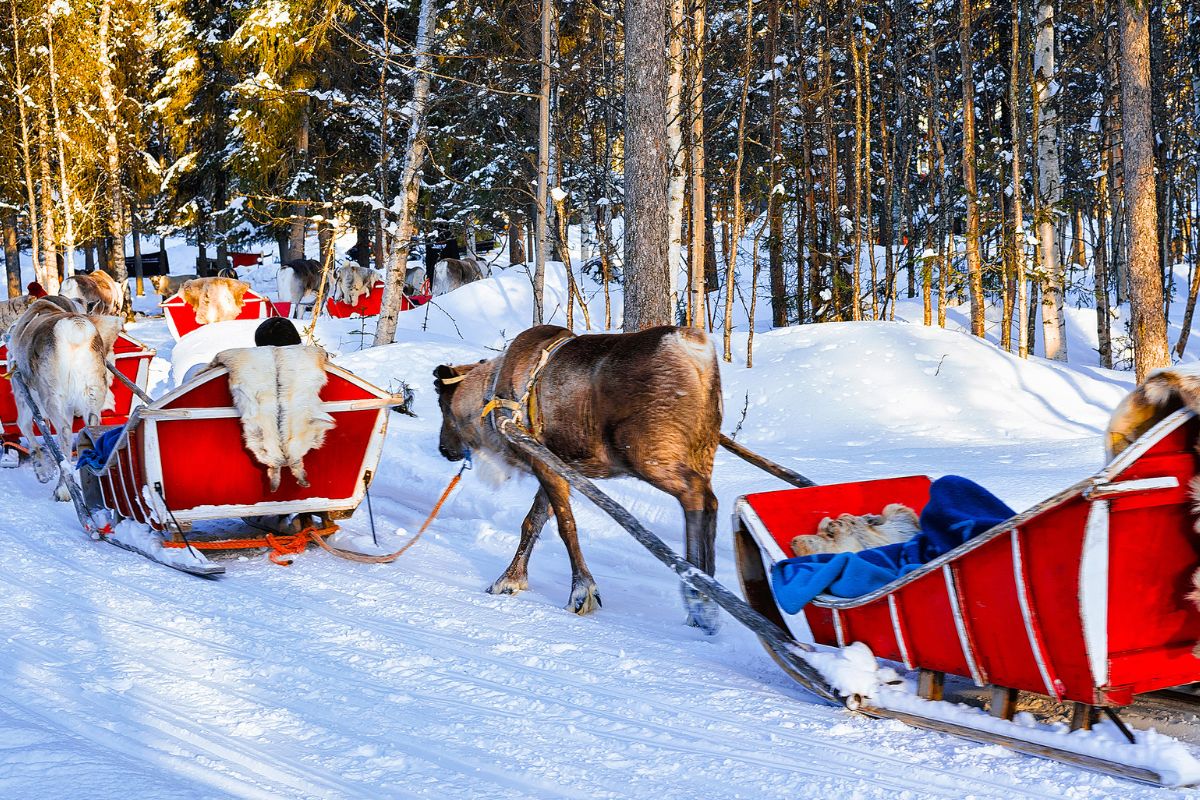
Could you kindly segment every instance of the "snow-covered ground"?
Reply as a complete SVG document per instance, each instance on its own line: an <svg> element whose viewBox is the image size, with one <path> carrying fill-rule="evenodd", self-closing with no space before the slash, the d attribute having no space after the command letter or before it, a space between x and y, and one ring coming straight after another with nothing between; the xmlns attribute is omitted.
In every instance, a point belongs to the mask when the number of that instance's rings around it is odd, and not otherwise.
<svg viewBox="0 0 1200 800"><path fill-rule="evenodd" d="M751 634L728 619L716 638L686 627L675 578L586 500L575 503L584 551L603 597L604 609L585 619L563 610L570 586L566 551L550 525L532 559L530 591L510 598L482 592L510 561L534 487L526 478L495 488L470 472L427 535L394 565L355 565L312 550L284 569L257 555L228 562L225 578L204 582L85 538L69 509L23 468L2 473L0 503L0 798L424 797L735 798L1121 798L1169 796L1158 790L891 722L872 721L818 702L779 671ZM959 473L980 481L1016 508L1029 505L1096 469L1102 458L1101 434L1109 413L1131 384L1127 374L1016 358L963 334L901 323L859 323L790 328L756 335L754 370L744 369L745 333L735 335L735 361L724 367L725 429L741 441L821 483L917 473ZM405 313L395 345L364 350L358 321L321 321L316 334L343 364L385 387L412 386L418 418L393 416L372 500L382 545L393 547L412 535L457 467L437 455L438 411L430 382L436 364L487 358L529 323L528 278L514 269L440 299L436 308ZM721 451L714 478L722 507L717 578L735 588L728 516L738 495L781 485ZM671 500L644 485L623 479L604 486L661 537L680 547L682 516ZM160 348L151 393L170 387L171 358L201 360L221 341L172 344L161 319L135 323L132 333ZM547 305L561 314L565 294L561 270L550 270ZM344 525L353 534L370 535L366 507ZM274 270L265 267L251 278L265 290Z"/></svg>

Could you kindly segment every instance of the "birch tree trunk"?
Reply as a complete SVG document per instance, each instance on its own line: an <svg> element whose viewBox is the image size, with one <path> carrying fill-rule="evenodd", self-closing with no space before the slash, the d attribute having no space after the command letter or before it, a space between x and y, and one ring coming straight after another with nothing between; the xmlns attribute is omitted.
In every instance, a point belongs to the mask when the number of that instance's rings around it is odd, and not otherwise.
<svg viewBox="0 0 1200 800"><path fill-rule="evenodd" d="M972 51L972 9L970 0L961 0L959 37L962 71L963 113L963 146L962 165L963 181L967 204L966 255L969 283L971 326L972 334L983 339L985 333L984 299L980 247L980 219L976 170L974 58Z"/></svg>
<svg viewBox="0 0 1200 800"><path fill-rule="evenodd" d="M1058 124L1060 96L1055 64L1054 0L1039 0L1034 60L1035 91L1038 97L1039 121L1036 134L1038 167L1039 217L1037 221L1042 270L1044 275L1042 308L1045 355L1051 360L1067 361L1063 309L1063 267L1058 245L1057 215L1062 198L1058 144L1059 136Z"/></svg>
<svg viewBox="0 0 1200 800"><path fill-rule="evenodd" d="M1023 111L1020 105L1021 45L1021 0L1012 0L1012 32L1010 45L1009 78L1010 134L1012 142L1011 159L1011 192L1013 223L1013 260L1016 289L1015 302L1018 320L1018 356L1026 359L1029 353L1028 320L1028 284L1026 274L1026 234L1024 226L1023 181L1024 172L1022 162L1024 140L1021 122Z"/></svg>
<svg viewBox="0 0 1200 800"><path fill-rule="evenodd" d="M677 302L679 276L682 268L683 224L685 196L688 174L685 168L685 152L683 144L683 111L684 43L685 29L684 0L669 0L669 55L667 93L667 147L670 158L668 192L668 251L667 255L668 281L672 310Z"/></svg>
<svg viewBox="0 0 1200 800"><path fill-rule="evenodd" d="M121 178L121 165L118 132L120 124L120 115L113 78L114 64L111 58L109 37L111 26L113 0L103 0L100 11L98 43L99 49L99 92L105 116L105 172L109 205L107 225L112 242L109 254L109 272L127 296L127 274L125 265L123 196Z"/></svg>
<svg viewBox="0 0 1200 800"><path fill-rule="evenodd" d="M374 340L375 345L389 344L393 342L404 293L408 257L412 235L412 219L419 193L420 178L426 155L425 142L425 122L430 90L431 48L430 32L433 28L435 11L434 0L421 0L417 34L414 45L413 94L410 106L411 114L401 179L401 192L396 202L396 231L392 238L391 257L379 319Z"/></svg>
<svg viewBox="0 0 1200 800"><path fill-rule="evenodd" d="M1128 233L1129 273L1135 372L1137 381L1141 382L1152 370L1170 365L1163 302L1163 292L1157 235L1158 214L1155 181L1154 135L1151 113L1149 13L1143 0L1126 0L1120 3L1120 68L1124 146L1125 209Z"/></svg>
<svg viewBox="0 0 1200 800"><path fill-rule="evenodd" d="M538 157L535 226L535 266L533 278L534 309L533 325L541 325L544 320L544 290L546 255L548 240L548 186L550 162L551 38L552 0L541 0L541 30Z"/></svg>
<svg viewBox="0 0 1200 800"><path fill-rule="evenodd" d="M780 113L780 89L782 82L782 70L779 61L779 42L781 10L781 0L770 0L768 15L767 41L766 51L768 60L767 69L770 76L769 123L770 149L770 188L768 196L768 270L771 294L772 323L774 327L785 327L788 323L787 302L783 258L783 202L782 169L783 165L782 136Z"/></svg>
<svg viewBox="0 0 1200 800"><path fill-rule="evenodd" d="M673 319L669 303L670 285L668 273L669 228L668 221L668 167L671 159L667 147L666 14L661 0L626 0L624 18L625 54L625 188L625 300L623 330L633 331L670 323Z"/></svg>

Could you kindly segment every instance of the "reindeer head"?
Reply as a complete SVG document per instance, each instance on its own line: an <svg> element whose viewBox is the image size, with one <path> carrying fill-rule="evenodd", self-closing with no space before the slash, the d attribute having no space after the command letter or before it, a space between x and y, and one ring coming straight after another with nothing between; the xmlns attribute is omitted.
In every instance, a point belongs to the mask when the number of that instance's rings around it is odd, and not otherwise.
<svg viewBox="0 0 1200 800"><path fill-rule="evenodd" d="M485 361L477 364L457 365L440 365L434 371L435 387L442 416L442 423L439 439L439 452L449 461L459 461L465 458L470 450L479 443L481 430L479 417L483 404L483 381L479 380L472 373Z"/></svg>

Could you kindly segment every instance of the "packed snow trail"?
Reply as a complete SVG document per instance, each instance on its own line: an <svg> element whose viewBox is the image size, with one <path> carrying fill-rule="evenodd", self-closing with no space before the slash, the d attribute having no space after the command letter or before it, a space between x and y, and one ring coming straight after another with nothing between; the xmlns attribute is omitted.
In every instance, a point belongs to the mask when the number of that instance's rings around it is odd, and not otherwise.
<svg viewBox="0 0 1200 800"><path fill-rule="evenodd" d="M886 721L870 721L816 700L787 679L751 636L728 618L714 639L685 626L676 578L585 500L575 500L583 549L606 605L586 619L562 610L571 586L565 549L549 525L531 562L530 590L515 597L492 597L482 591L508 564L535 486L526 478L492 486L470 472L423 540L394 565L354 565L313 549L285 569L258 555L227 561L228 575L213 582L182 575L83 536L71 512L24 468L5 472L0 505L0 632L0 797L323 797L673 798L1182 797L1200 794L1157 790ZM1020 508L1091 472L1101 458L1100 430L1128 383L1121 375L1012 358L965 336L904 325L862 324L796 328L757 337L755 370L725 366L726 432L741 424L739 440L822 483L904 474L958 472L977 479ZM386 387L405 380L416 391L416 419L394 415L372 497L382 546L392 548L413 533L456 468L436 454L439 417L429 380L435 364L488 358L500 331L479 328L474 342L410 329L395 346L341 355L339 362ZM722 508L717 578L736 590L728 525L736 495L783 486L722 451L715 480ZM603 486L665 540L680 548L683 529L677 504L644 484L622 479ZM365 506L345 526L350 535L370 535ZM133 332L170 349L152 321ZM338 344L350 329L324 328L326 341ZM156 363L155 380L167 381L166 362Z"/></svg>

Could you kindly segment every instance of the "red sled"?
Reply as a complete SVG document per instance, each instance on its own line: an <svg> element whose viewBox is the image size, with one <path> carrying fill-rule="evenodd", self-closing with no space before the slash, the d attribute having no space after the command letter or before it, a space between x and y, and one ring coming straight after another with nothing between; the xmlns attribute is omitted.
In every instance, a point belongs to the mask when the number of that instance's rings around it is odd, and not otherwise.
<svg viewBox="0 0 1200 800"><path fill-rule="evenodd" d="M1154 691L1193 712L1200 697L1175 687L1200 682L1200 612L1189 597L1200 556L1190 485L1197 475L1196 444L1200 421L1187 409L1163 419L1097 473L874 591L852 599L820 595L795 616L782 612L768 580L772 564L789 557L794 536L815 533L821 518L879 513L887 503L902 503L919 512L928 500L930 478L917 476L754 494L739 498L734 517L734 548L740 582L748 604L783 630L783 638L762 644L792 678L809 687L813 681L788 661L809 642L840 648L862 642L874 656L920 671L915 696L884 692L874 696L847 695L847 706L865 713L1126 777L1168 786L1195 783L1195 766L1177 770L1154 760L1155 734L1129 731L1115 711ZM1077 740L1030 734L1028 726L1011 722L1022 691L1073 705L1070 730L1089 729L1102 712L1125 739ZM963 716L960 706L940 702L947 672L991 690L990 712Z"/></svg>
<svg viewBox="0 0 1200 800"><path fill-rule="evenodd" d="M369 293L360 297L358 303L352 306L343 301L330 298L326 301L326 309L329 316L335 318L348 318L354 316L378 316L381 311L384 289L384 281L376 281ZM401 311L411 310L425 304L431 299L432 295L427 292L417 295L405 295L401 300Z"/></svg>
<svg viewBox="0 0 1200 800"><path fill-rule="evenodd" d="M229 252L228 255L232 265L235 268L247 267L261 265L262 261L262 256L258 253L234 252Z"/></svg>
<svg viewBox="0 0 1200 800"><path fill-rule="evenodd" d="M122 332L113 346L112 361L117 370L144 391L148 384L149 364L157 352L130 336ZM129 419L134 399L133 390L112 375L109 386L115 401L114 408L101 412L101 425L122 425ZM2 380L0 384L0 424L3 428L4 439L20 437L16 423L17 409L10 380ZM7 347L0 344L0 369L7 373ZM84 421L77 417L73 429L78 432L84 425Z"/></svg>
<svg viewBox="0 0 1200 800"><path fill-rule="evenodd" d="M991 685L1094 706L1125 706L1140 694L1200 680L1200 659L1192 653L1200 638L1200 612L1187 597L1200 552L1188 486L1197 473L1196 439L1200 424L1190 412L1181 410L1161 422L1099 472L880 589L855 599L821 595L801 611L815 642L836 647L863 641L875 655L918 669L964 676L979 686ZM739 499L735 534L740 578L752 605L779 624L788 625L765 582L770 565L790 555L791 538L814 532L823 516L877 513L888 503L901 502L919 512L927 500L930 479L920 476L754 494Z"/></svg>
<svg viewBox="0 0 1200 800"><path fill-rule="evenodd" d="M349 516L362 501L379 460L387 426L388 408L401 400L333 364L327 364L327 383L321 391L322 409L336 421L320 447L308 453L304 460L309 486L300 486L286 470L277 491L271 491L266 467L259 463L243 445L241 421L231 396L227 370L221 367L204 373L156 402L137 408L100 467L85 467L88 485L100 495L89 503L106 507L117 520L134 520L160 532L185 533L195 521L304 513Z"/></svg>
<svg viewBox="0 0 1200 800"><path fill-rule="evenodd" d="M168 328L173 338L177 341L189 333L203 326L196 318L195 311L179 294L175 294L160 304L164 311ZM278 315L273 302L251 290L247 290L243 298L243 304L239 314L235 319L243 320L250 319L264 319Z"/></svg>

